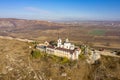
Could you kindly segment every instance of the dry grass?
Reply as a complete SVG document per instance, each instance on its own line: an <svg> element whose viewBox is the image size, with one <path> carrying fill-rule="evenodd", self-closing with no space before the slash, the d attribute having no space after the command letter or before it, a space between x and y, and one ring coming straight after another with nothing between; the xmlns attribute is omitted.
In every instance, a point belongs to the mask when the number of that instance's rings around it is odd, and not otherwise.
<svg viewBox="0 0 120 80"><path fill-rule="evenodd" d="M31 45L31 46L35 46L33 44L29 43L22 42L14 40L12 40L0 39L0 66L0 80L41 80L41 78L44 80L44 79L61 80L95 80L93 79L98 75L102 75L98 77L100 78L104 78L102 77L107 74L107 77L104 77L105 80L118 80L119 76L118 75L120 74L119 72L119 68L120 62L119 64L119 59L114 58L110 57L103 57L101 60L101 64L93 65L95 66L89 65L83 60L79 60L76 64L76 61L74 65L74 62L70 63L60 64L59 62L53 61L55 60L47 56L43 58L40 58L36 59L32 58L30 54L32 49L27 48ZM106 68L104 72L103 74L101 70L104 67L98 67L100 66L105 66ZM98 73L96 73L97 68L99 69ZM108 65L110 67L107 69ZM64 74L67 76L62 76ZM111 79L108 77L112 77ZM106 73L109 72L109 74ZM96 80L97 80L97 78L95 79ZM116 64L113 64L114 63Z"/></svg>

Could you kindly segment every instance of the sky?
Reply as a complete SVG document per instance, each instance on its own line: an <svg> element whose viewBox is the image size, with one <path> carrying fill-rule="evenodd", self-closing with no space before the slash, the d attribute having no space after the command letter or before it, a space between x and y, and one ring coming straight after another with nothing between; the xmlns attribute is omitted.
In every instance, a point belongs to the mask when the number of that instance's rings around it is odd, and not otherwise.
<svg viewBox="0 0 120 80"><path fill-rule="evenodd" d="M89 20L120 20L120 0L0 0L0 18L14 18L31 19L35 19L42 20L40 19L47 20L51 20L68 19L72 19Z"/></svg>

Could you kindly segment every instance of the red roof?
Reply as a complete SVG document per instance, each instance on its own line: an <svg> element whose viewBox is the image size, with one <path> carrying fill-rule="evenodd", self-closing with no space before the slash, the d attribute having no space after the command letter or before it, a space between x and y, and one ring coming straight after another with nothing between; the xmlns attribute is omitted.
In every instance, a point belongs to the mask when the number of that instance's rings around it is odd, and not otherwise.
<svg viewBox="0 0 120 80"><path fill-rule="evenodd" d="M50 45L46 47L54 49L55 47L54 46L50 46Z"/></svg>
<svg viewBox="0 0 120 80"><path fill-rule="evenodd" d="M58 47L58 48L55 49L59 50L72 53L75 51L73 50L67 49Z"/></svg>
<svg viewBox="0 0 120 80"><path fill-rule="evenodd" d="M73 50L67 49L58 47L56 48L53 46L46 46L49 48L59 50L67 52L70 52L71 54L75 51Z"/></svg>

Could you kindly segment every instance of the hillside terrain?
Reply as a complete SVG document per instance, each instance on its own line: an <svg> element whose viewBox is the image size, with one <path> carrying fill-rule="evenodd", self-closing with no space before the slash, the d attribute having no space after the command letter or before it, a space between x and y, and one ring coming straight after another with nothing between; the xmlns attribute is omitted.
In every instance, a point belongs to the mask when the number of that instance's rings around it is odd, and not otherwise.
<svg viewBox="0 0 120 80"><path fill-rule="evenodd" d="M55 40L59 37L58 36L64 39L67 37L73 42L77 44L79 44L83 43L88 44L93 47L109 49L114 49L112 50L120 49L120 22L118 21L98 21L78 22L55 22L45 21L33 20L17 19L5 18L1 18L0 21L0 36L8 36L20 38L30 39L35 40L39 42L41 42Z"/></svg>
<svg viewBox="0 0 120 80"><path fill-rule="evenodd" d="M87 63L86 62L84 58L80 58L80 60L76 61L69 62L65 63L61 63L61 60L51 55L52 56L46 56L35 58L34 59L31 55L31 52L34 48L34 44L32 43L23 42L15 40L1 39L0 40L0 66L0 80L120 80L120 58L113 57L107 56L102 56L98 63L92 65ZM40 53L43 54L45 53ZM32 47L29 47L30 46Z"/></svg>

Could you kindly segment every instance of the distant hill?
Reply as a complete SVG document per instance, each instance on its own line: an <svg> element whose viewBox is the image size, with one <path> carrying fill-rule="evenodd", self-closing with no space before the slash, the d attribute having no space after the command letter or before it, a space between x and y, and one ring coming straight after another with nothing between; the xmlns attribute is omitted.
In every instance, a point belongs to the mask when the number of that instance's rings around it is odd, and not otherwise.
<svg viewBox="0 0 120 80"><path fill-rule="evenodd" d="M37 41L42 42L46 41L57 40L58 36L64 39L67 37L73 42L79 44L83 42L91 45L92 46L97 47L110 48L120 48L120 21L79 21L73 20L66 22L53 22L49 21L35 20L17 19L11 18L0 18L0 36L7 36L21 38L36 40ZM107 46L105 45L109 43L111 45Z"/></svg>
<svg viewBox="0 0 120 80"><path fill-rule="evenodd" d="M9 31L10 32L19 31L24 30L22 31L27 30L33 30L42 29L40 30L49 29L57 29L62 27L64 25L60 25L60 24L48 21L44 21L34 20L29 20L21 19L7 18L0 18L0 31Z"/></svg>

